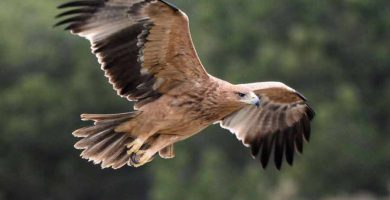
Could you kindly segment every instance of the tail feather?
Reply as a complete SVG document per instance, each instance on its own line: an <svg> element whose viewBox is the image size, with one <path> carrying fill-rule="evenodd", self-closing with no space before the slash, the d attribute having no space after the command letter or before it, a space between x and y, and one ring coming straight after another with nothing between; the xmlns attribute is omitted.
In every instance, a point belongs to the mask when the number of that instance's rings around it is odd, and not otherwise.
<svg viewBox="0 0 390 200"><path fill-rule="evenodd" d="M117 151L111 156L107 159L108 160L103 161L102 166L104 168L111 167L115 169L119 168L125 165L130 158L130 156L127 152L126 144L130 143L132 140L132 138L130 141L128 137L127 139L123 140L119 145L123 146L121 151Z"/></svg>
<svg viewBox="0 0 390 200"><path fill-rule="evenodd" d="M97 160L98 161L103 150L110 146L113 141L119 137L121 137L117 134L112 134L111 130L110 129L109 135L105 136L99 142L95 142L95 145L91 146L87 146L83 147L86 149L82 152L81 156L84 158L88 158L90 159Z"/></svg>
<svg viewBox="0 0 390 200"><path fill-rule="evenodd" d="M122 152L115 163L117 163L112 166L113 169L117 169L122 167L127 164L130 159L130 155L126 152Z"/></svg>
<svg viewBox="0 0 390 200"><path fill-rule="evenodd" d="M122 122L127 120L130 118L126 117L122 117L122 118L107 120L102 120L96 121L95 120L94 125L101 125L101 126L113 124L122 123Z"/></svg>
<svg viewBox="0 0 390 200"><path fill-rule="evenodd" d="M125 113L109 114L83 114L82 113L81 118L83 121L94 120L92 121L110 120L124 118L128 119L136 116L140 113L138 112L129 112Z"/></svg>
<svg viewBox="0 0 390 200"><path fill-rule="evenodd" d="M100 143L99 142L113 134L112 133L113 129L111 128L110 128L97 133L91 134L77 142L74 146L77 149L87 149L87 150L91 149L93 143L94 147L95 146ZM91 148L88 148L89 147Z"/></svg>
<svg viewBox="0 0 390 200"><path fill-rule="evenodd" d="M81 157L90 161L92 161L96 164L101 164L102 168L106 168L111 167L115 169L122 167L127 163L131 156L127 154L127 149L126 145L133 141L129 134L117 132L114 129L121 124L133 118L139 114L139 112L128 112L130 113L110 114L85 114L81 115L82 120L94 120L94 126L85 127L77 130L72 133L75 137L83 138L74 145L76 149L82 149Z"/></svg>
<svg viewBox="0 0 390 200"><path fill-rule="evenodd" d="M75 137L82 137L82 138L93 135L100 132L105 130L111 127L111 124L104 125L102 124L98 124L100 125L91 126L82 128L77 130L72 133Z"/></svg>
<svg viewBox="0 0 390 200"><path fill-rule="evenodd" d="M133 139L129 137L123 137L113 144L111 148L107 148L107 152L106 150L101 156L107 158L103 160L102 163L102 168L112 167L116 169L118 167L113 167L114 166L120 165L121 168L124 164L120 163L119 164L120 159L119 156L125 157L125 159L129 160L130 155L128 155L126 145L133 141Z"/></svg>
<svg viewBox="0 0 390 200"><path fill-rule="evenodd" d="M108 160L108 157L113 155L117 150L121 148L118 144L122 142L123 140L127 138L127 136L126 135L122 135L116 134L117 135L113 135L113 137L107 138L107 140L103 145L98 148L96 153L96 157L95 159L103 161L104 160ZM131 137L130 139L132 140ZM107 159L104 159L105 158Z"/></svg>

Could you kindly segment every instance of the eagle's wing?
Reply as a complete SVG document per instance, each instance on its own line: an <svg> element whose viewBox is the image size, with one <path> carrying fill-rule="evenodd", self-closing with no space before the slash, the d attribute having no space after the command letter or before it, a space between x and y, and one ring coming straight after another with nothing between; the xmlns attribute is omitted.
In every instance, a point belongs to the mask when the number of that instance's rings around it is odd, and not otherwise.
<svg viewBox="0 0 390 200"><path fill-rule="evenodd" d="M188 18L184 13L172 5L161 0L81 0L63 4L58 7L67 10L56 17L67 17L55 25L67 25L66 29L79 36L87 38L91 43L93 53L97 56L103 70L116 91L121 96L137 102L136 108L155 100L168 91L184 81L201 82L208 77L197 55L190 36Z"/></svg>
<svg viewBox="0 0 390 200"><path fill-rule="evenodd" d="M280 169L284 154L288 163L292 164L295 150L302 153L303 149L303 144L304 138L307 142L310 137L310 121L314 116L314 112L307 103L305 98L301 94L281 83L273 82L264 82L260 83L244 84L242 85L251 88L260 99L261 103L259 108L249 105L231 114L223 119L220 123L222 127L228 129L238 137L245 145L250 147L255 158L260 153L260 160L264 169L267 166L272 150L274 151L274 159L276 167Z"/></svg>

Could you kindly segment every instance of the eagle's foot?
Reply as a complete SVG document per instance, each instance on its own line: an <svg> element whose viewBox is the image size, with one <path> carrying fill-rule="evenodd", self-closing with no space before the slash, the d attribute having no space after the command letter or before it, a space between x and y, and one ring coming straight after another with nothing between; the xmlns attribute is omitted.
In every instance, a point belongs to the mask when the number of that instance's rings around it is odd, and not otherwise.
<svg viewBox="0 0 390 200"><path fill-rule="evenodd" d="M148 151L140 150L135 153L131 154L129 163L130 161L131 166L135 167L139 167L153 160L154 156L149 155L147 152Z"/></svg>
<svg viewBox="0 0 390 200"><path fill-rule="evenodd" d="M129 150L128 149L127 154L131 155L132 154L139 151L142 146L144 143L144 142L137 138L137 139L134 140L134 141L127 145L127 147Z"/></svg>

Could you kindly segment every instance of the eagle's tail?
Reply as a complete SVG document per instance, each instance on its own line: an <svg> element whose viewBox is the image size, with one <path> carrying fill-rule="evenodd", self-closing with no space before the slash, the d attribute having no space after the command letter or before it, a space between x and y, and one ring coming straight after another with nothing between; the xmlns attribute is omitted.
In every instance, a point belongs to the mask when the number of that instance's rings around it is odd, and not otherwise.
<svg viewBox="0 0 390 200"><path fill-rule="evenodd" d="M111 167L115 169L119 168L127 164L129 160L131 160L130 156L127 152L127 144L131 143L134 139L128 134L114 131L116 127L121 124L128 121L137 116L140 112L127 112L129 113L111 114L82 114L81 119L85 121L90 120L94 121L94 125L89 127L85 127L77 130L72 133L75 137L83 138L73 146L77 149L83 149L81 157L90 161L92 161L96 164L101 164L102 168L106 168Z"/></svg>

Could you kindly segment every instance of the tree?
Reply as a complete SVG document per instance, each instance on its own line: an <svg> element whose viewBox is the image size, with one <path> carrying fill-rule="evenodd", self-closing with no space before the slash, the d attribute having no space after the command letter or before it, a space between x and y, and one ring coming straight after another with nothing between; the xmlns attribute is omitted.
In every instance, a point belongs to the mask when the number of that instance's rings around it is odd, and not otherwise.
<svg viewBox="0 0 390 200"><path fill-rule="evenodd" d="M125 100L117 97L100 70L95 58L89 51L88 42L57 29L52 29L56 12L55 8L61 1L49 1L16 0L0 2L0 131L0 199L28 199L32 197L39 199L204 199L319 199L340 194L354 197L363 191L375 197L389 195L390 171L389 105L390 99L390 40L389 3L385 0L370 1L362 0L320 1L296 0L287 2L279 0L267 1L200 0L196 1L176 0L172 2L186 12L190 18L193 38L204 65L210 73L234 83L275 80L285 82L306 95L317 112L314 120L312 141L305 145L304 155L298 157L293 167L283 166L281 173L274 169L261 170L258 161L250 160L249 149L244 148L233 135L215 125L207 129L203 133L176 145L176 158L169 160L158 159L139 169L103 170L79 158L79 152L72 147L76 139L70 134L74 129L87 125L79 120L79 113L112 113L129 111L133 107Z"/></svg>

